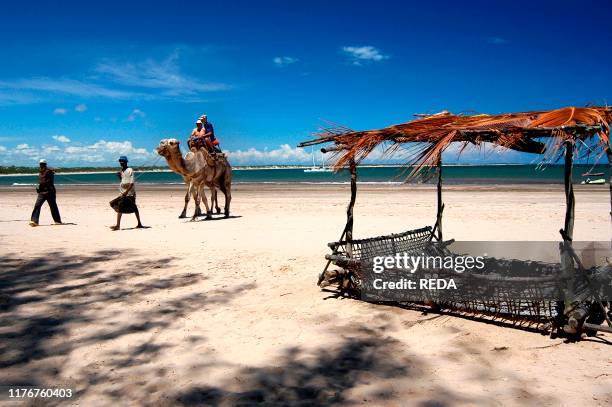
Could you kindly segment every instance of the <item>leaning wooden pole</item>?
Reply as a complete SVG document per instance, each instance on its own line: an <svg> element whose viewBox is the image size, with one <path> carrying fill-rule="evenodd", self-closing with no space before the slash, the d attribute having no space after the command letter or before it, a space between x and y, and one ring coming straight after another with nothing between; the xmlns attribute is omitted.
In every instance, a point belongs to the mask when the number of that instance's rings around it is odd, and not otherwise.
<svg viewBox="0 0 612 407"><path fill-rule="evenodd" d="M353 228L353 210L355 203L356 199L357 187L357 173L356 164L353 158L349 162L349 167L351 178L351 195L348 207L347 208L347 220L345 229L346 233L346 252L349 258L352 257L352 250Z"/></svg>
<svg viewBox="0 0 612 407"><path fill-rule="evenodd" d="M571 281L566 288L563 305L563 314L568 315L574 308L574 291L571 283L574 272L574 264L572 242L573 238L575 202L572 179L573 157L573 142L568 140L565 144L564 177L564 186L566 201L566 209L564 227L560 232L564 242L560 245L562 274Z"/></svg>
<svg viewBox="0 0 612 407"><path fill-rule="evenodd" d="M612 147L610 146L609 145L606 151L608 161L609 171L609 181L610 201L610 209L611 207L610 213L611 223L612 225ZM611 241L611 248L612 246L612 239Z"/></svg>
<svg viewBox="0 0 612 407"><path fill-rule="evenodd" d="M575 213L575 201L572 178L573 160L573 143L570 141L565 141L564 182L566 201L566 210L564 226L562 236L565 241L571 242L573 239L574 219Z"/></svg>
<svg viewBox="0 0 612 407"><path fill-rule="evenodd" d="M438 175L437 184L437 223L438 237L438 241L443 241L442 222L443 207L442 196L442 154L438 155L437 166Z"/></svg>
<svg viewBox="0 0 612 407"><path fill-rule="evenodd" d="M356 173L356 164L354 160L349 161L349 168L351 176L351 197L347 211L347 222L338 241L342 242L346 235L347 242L346 251L350 258L352 254L352 246L351 239L352 241L353 218L353 209L356 197L356 182L357 178ZM323 270L319 275L318 282L318 286L324 281L326 273L332 261L328 260ZM325 153L333 151L338 151L342 148L336 146L331 148L322 148L320 152ZM333 253L335 255L338 249L337 246Z"/></svg>

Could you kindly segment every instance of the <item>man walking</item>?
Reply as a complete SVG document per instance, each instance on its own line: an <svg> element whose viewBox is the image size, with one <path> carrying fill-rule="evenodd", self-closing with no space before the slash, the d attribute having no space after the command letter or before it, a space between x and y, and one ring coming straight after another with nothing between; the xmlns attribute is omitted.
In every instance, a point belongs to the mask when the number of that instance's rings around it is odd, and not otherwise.
<svg viewBox="0 0 612 407"><path fill-rule="evenodd" d="M43 158L39 162L40 171L39 172L39 185L36 190L38 194L37 198L31 217L30 226L35 227L39 225L39 220L41 208L45 201L48 202L53 220L54 220L55 224L62 224L60 215L56 200L56 190L54 184L54 170L47 167L47 162Z"/></svg>
<svg viewBox="0 0 612 407"><path fill-rule="evenodd" d="M122 169L116 173L120 180L120 189L121 195L110 202L111 207L117 212L117 221L115 226L110 226L111 230L115 231L120 229L120 222L123 213L134 213L138 223L136 228L144 228L141 222L138 209L136 205L136 198L135 183L133 169L128 167L128 160L126 156L121 156L118 161Z"/></svg>

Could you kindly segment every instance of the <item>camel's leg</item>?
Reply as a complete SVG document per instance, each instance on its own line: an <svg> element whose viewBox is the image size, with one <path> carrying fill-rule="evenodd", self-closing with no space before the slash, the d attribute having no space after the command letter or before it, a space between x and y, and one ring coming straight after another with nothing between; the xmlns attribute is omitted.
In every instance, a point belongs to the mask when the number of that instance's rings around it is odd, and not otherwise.
<svg viewBox="0 0 612 407"><path fill-rule="evenodd" d="M213 186L215 192L214 193L214 202L217 215L221 213L221 210L218 204L218 195L215 187Z"/></svg>
<svg viewBox="0 0 612 407"><path fill-rule="evenodd" d="M214 184L211 184L210 188L211 194L211 210L214 205L217 214L218 214L222 213L218 205L218 198L217 189Z"/></svg>
<svg viewBox="0 0 612 407"><path fill-rule="evenodd" d="M195 209L194 214L192 218L191 217L191 221L196 221L200 213L201 213L200 208L200 196L198 188L195 184L196 183L192 183L190 189L192 192L193 197L194 195Z"/></svg>
<svg viewBox="0 0 612 407"><path fill-rule="evenodd" d="M195 210L192 217L197 218L198 216L202 216L202 211L200 208L200 201L202 194L199 187L196 183L192 182L193 188L191 191L191 195L192 193L194 200L196 196L196 194L198 198L195 203L196 205ZM206 205L206 197L204 197L204 205Z"/></svg>
<svg viewBox="0 0 612 407"><path fill-rule="evenodd" d="M189 199L190 201L190 191L191 187L189 185L185 196L185 203L184 208L180 215L179 214L179 218L184 218L188 217L186 215Z"/></svg>
<svg viewBox="0 0 612 407"><path fill-rule="evenodd" d="M224 216L227 219L230 215L231 190L231 183L232 179L231 172L227 172L224 177L221 184L221 189L225 197Z"/></svg>
<svg viewBox="0 0 612 407"><path fill-rule="evenodd" d="M206 218L204 219L208 220L212 219L212 214L211 210L208 205L208 201L205 192L204 186L205 186L204 182L202 182L199 187L198 189L199 195L201 195L202 200L204 204L206 211Z"/></svg>
<svg viewBox="0 0 612 407"><path fill-rule="evenodd" d="M218 204L218 198L217 187L222 190L225 196L224 187L223 183L226 177L227 168L222 167L224 166L217 165L214 178L211 187L211 193L213 194L215 209L216 207L216 213L218 214L222 213Z"/></svg>

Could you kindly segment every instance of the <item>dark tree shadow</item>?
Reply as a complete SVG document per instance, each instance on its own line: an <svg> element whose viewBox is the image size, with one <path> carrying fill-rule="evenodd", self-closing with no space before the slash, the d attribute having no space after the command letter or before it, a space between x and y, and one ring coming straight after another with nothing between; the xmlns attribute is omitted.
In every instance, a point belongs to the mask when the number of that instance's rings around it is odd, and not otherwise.
<svg viewBox="0 0 612 407"><path fill-rule="evenodd" d="M315 406L363 404L384 405L450 406L458 404L465 405L491 405L498 404L494 396L468 394L461 388L444 386L432 372L436 370L428 362L412 353L406 344L390 337L385 332L391 327L385 323L375 328L353 325L340 325L329 328L329 332L339 336L333 345L319 347L313 350L300 347L286 347L270 366L244 368L237 371L232 379L218 386L195 386L163 400L162 405L205 406L231 405L246 406L254 405L275 406ZM554 399L524 391L525 386L518 382L508 382L508 386L517 389L523 401L537 405L554 403ZM480 352L476 345L456 343L448 345L458 352ZM484 376L499 375L498 370L485 370ZM439 363L449 363L450 361L440 357Z"/></svg>
<svg viewBox="0 0 612 407"><path fill-rule="evenodd" d="M402 352L400 343L378 331L360 327L345 327L341 329L345 338L332 346L320 348L312 351L298 347L290 347L283 350L272 366L242 369L235 374L238 386L231 382L219 387L195 387L176 395L170 404L189 405L249 405L253 404L274 405L319 405L340 404L347 401L347 392L359 385L366 384L380 380L416 376L420 374L420 362ZM393 393L390 389L381 389L371 394L369 401L382 402L391 397Z"/></svg>
<svg viewBox="0 0 612 407"><path fill-rule="evenodd" d="M404 394L414 392L423 405L434 406L453 405L458 401L466 405L495 404L493 399L468 396L459 389L449 388L438 383L426 394L421 391L423 384L435 379L432 367L412 352L409 345L389 336L390 323L380 316L381 322L370 328L357 322L348 324L340 317L339 323L330 323L326 329L335 339L319 347L291 346L280 349L268 358L266 365L244 367L230 357L232 349L214 350L202 347L194 351L193 347L206 342L205 327L194 332L184 329L183 321L196 312L212 308L220 309L256 288L255 284L229 284L222 288L203 290L192 289L208 278L202 274L181 272L172 255L144 259L135 252L108 250L85 256L56 252L33 258L24 258L16 254L0 255L0 385L20 385L73 388L75 396L72 400L45 400L45 405L87 404L79 399L95 397L95 405L280 405L316 405L370 403L375 405L402 402ZM193 384L173 380L174 356L187 352L194 366ZM454 356L482 351L475 345L449 344ZM208 384L207 372L220 367L227 368L227 379ZM534 394L521 394L522 400L540 404L551 401ZM497 377L501 372L486 367L482 377ZM521 383L509 382L517 390L525 387ZM95 352L102 348L89 359L82 352ZM440 363L452 363L451 359L440 358ZM115 318L117 310L123 311L121 318ZM74 358L83 358L83 363L75 362Z"/></svg>
<svg viewBox="0 0 612 407"><path fill-rule="evenodd" d="M225 290L221 289L184 294L182 289L198 284L208 278L200 273L185 273L175 266L175 257L161 256L144 260L131 251L106 250L85 256L77 256L58 251L34 258L24 258L14 254L0 256L0 363L0 385L61 385L58 381L70 356L81 347L97 346L136 333L155 333L173 328L184 316L214 304L224 304L254 288L253 284ZM159 342L154 336L127 351L113 351L108 355L112 362L109 370L93 370L86 367L73 377L76 382L66 384L75 390L76 397L86 392L91 385L109 380L110 371L149 363L166 348L185 345L178 338L176 342ZM129 318L114 319L115 314L108 311L109 307L127 311Z"/></svg>

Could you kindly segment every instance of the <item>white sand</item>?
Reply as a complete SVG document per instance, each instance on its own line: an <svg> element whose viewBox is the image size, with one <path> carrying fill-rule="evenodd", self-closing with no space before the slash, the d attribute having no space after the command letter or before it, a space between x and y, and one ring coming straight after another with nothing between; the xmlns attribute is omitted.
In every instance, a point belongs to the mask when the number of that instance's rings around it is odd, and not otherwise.
<svg viewBox="0 0 612 407"><path fill-rule="evenodd" d="M0 382L52 387L69 386L78 394L72 402L80 405L187 404L231 404L239 400L289 403L303 398L316 402L373 403L377 405L604 405L612 403L612 376L611 335L570 344L535 333L455 317L441 316L335 297L315 286L327 252L326 243L340 237L349 192L345 186L299 187L236 185L231 219L196 223L177 219L184 197L183 188L140 188L137 196L143 220L151 229L110 232L115 216L107 203L116 193L115 188L61 188L57 196L63 220L77 225L28 227L27 222L36 196L28 189L0 189L1 291L10 297L2 306L0 336ZM531 187L449 187L445 192L445 237L470 240L558 240L564 213L564 197L560 186ZM364 237L433 224L436 197L431 187L361 187L356 210L355 237ZM610 239L609 196L606 186L577 189L575 240L606 240ZM135 226L134 216L124 215L123 228ZM43 207L41 224L50 224L48 207Z"/></svg>

